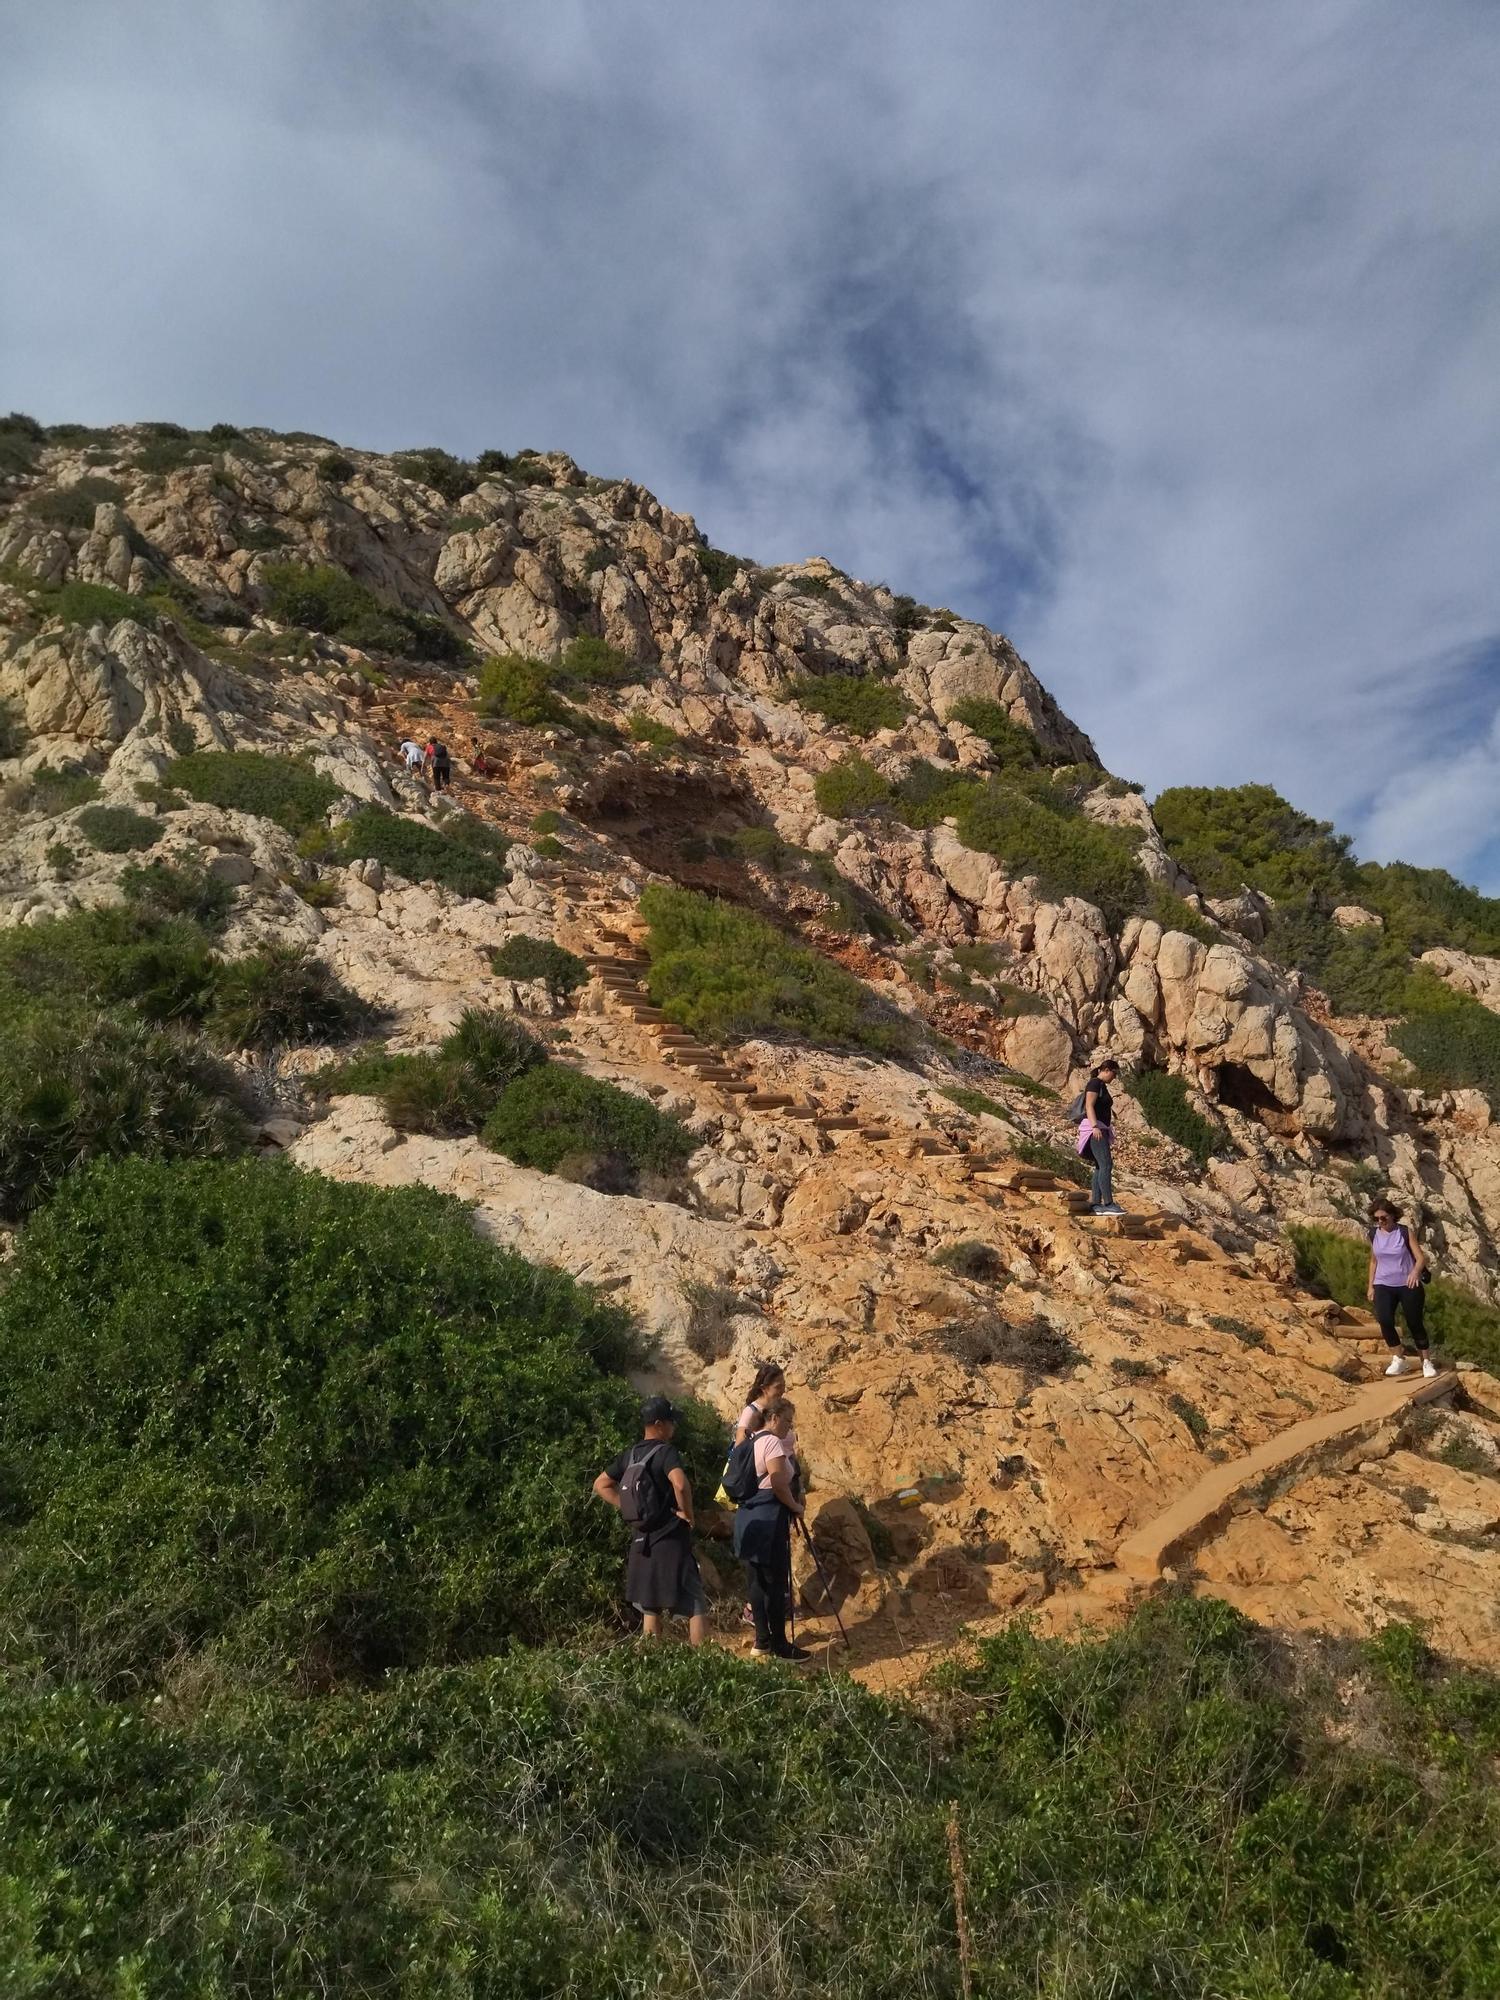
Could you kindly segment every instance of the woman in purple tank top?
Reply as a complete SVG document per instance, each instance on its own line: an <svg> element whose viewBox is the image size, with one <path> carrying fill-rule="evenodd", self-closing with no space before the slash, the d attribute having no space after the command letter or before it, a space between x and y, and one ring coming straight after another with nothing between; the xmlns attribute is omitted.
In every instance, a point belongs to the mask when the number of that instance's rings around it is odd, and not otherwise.
<svg viewBox="0 0 1500 2000"><path fill-rule="evenodd" d="M1367 1294L1393 1358L1385 1373L1391 1377L1406 1374L1419 1355L1423 1376L1435 1376L1438 1371L1431 1359L1425 1325L1424 1275L1427 1270L1427 1259L1410 1226L1402 1222L1400 1207L1388 1197L1374 1205ZM1404 1320L1407 1339L1404 1349L1396 1330L1398 1310Z"/></svg>

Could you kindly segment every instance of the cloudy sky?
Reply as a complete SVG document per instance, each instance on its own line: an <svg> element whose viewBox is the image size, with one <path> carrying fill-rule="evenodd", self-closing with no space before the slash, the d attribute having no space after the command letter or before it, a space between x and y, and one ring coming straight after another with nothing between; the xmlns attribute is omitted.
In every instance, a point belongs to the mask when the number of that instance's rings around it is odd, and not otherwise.
<svg viewBox="0 0 1500 2000"><path fill-rule="evenodd" d="M0 399L51 421L165 417L312 429L358 445L567 448L588 470L638 477L724 546L771 562L813 554L1004 629L1117 770L1149 785L1265 779L1354 833L1361 854L1443 864L1500 892L1500 11L1492 0L1133 0L743 0L737 5L650 0L105 0L1 1Z"/></svg>

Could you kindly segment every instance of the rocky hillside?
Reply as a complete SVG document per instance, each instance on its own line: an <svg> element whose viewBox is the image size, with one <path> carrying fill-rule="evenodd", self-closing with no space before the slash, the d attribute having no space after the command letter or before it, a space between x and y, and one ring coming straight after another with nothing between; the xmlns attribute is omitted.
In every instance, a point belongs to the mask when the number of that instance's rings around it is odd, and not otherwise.
<svg viewBox="0 0 1500 2000"><path fill-rule="evenodd" d="M1003 636L813 561L774 570L722 552L636 484L587 476L562 454L366 454L307 437L149 425L102 431L13 420L0 433L0 696L5 701L0 923L30 929L135 900L201 874L222 893L218 959L315 968L349 1004L319 1032L222 1034L261 1143L331 1176L456 1192L496 1237L625 1298L660 1338L658 1376L727 1407L756 1355L785 1357L820 1490L823 1548L845 1568L866 1663L889 1670L966 1623L1025 1604L1105 1605L1188 1558L1214 1590L1277 1622L1355 1631L1417 1609L1452 1651L1500 1658L1495 1618L1500 1402L1478 1373L1436 1414L1382 1387L1351 1416L1350 1380L1371 1372L1370 1328L1298 1286L1286 1226L1350 1231L1374 1185L1390 1185L1422 1220L1445 1277L1492 1301L1499 1269L1500 1143L1482 1090L1419 1085L1380 1017L1341 1018L1303 972L1266 955L1274 897L1196 880L1137 790L1111 775ZM687 1136L633 1160L625 1140L543 1150L446 1098L453 1069L348 1069L354 1045L410 1058L441 1048L474 1006L524 1017L555 1072L619 1089ZM1106 1046L1136 1078L1120 1109L1119 1186L1135 1220L1108 1234L1075 1212L1062 1107ZM1213 1471L1269 1449L1275 1477L1235 1491L1153 1546L1152 1525ZM1500 959L1441 946L1431 968L1481 1012L1500 1004ZM439 735L456 757L450 795L402 769L397 745ZM1144 1536L1136 1574L1119 1552Z"/></svg>

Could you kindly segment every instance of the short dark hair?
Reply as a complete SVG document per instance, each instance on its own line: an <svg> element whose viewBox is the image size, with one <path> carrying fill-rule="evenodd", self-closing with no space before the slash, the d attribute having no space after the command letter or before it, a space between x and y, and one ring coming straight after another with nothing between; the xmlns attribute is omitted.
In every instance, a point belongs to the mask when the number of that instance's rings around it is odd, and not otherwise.
<svg viewBox="0 0 1500 2000"><path fill-rule="evenodd" d="M1099 1074L1108 1069L1118 1074L1120 1066L1118 1060L1112 1056L1105 1056L1097 1061L1094 1067L1094 1073Z"/></svg>
<svg viewBox="0 0 1500 2000"><path fill-rule="evenodd" d="M1393 1221L1399 1222L1402 1217L1402 1210L1399 1204L1393 1199L1387 1196L1376 1199L1372 1205L1371 1212L1372 1218L1378 1218L1380 1214L1385 1213L1389 1214Z"/></svg>

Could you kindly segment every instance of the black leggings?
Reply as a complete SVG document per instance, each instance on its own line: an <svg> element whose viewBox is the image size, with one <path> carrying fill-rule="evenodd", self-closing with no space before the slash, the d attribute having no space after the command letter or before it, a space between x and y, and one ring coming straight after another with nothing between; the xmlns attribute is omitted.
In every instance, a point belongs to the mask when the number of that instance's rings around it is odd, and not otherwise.
<svg viewBox="0 0 1500 2000"><path fill-rule="evenodd" d="M1391 1286L1376 1284L1374 1288L1374 1313L1386 1342L1393 1351L1401 1347L1396 1328L1398 1308L1402 1313L1409 1338L1408 1344L1420 1352L1426 1352L1429 1344L1425 1328L1425 1298L1423 1287Z"/></svg>
<svg viewBox="0 0 1500 2000"><path fill-rule="evenodd" d="M779 1548L772 1561L743 1560L748 1598L754 1621L757 1649L783 1651L788 1644L786 1625L790 1594L790 1546L788 1541Z"/></svg>

